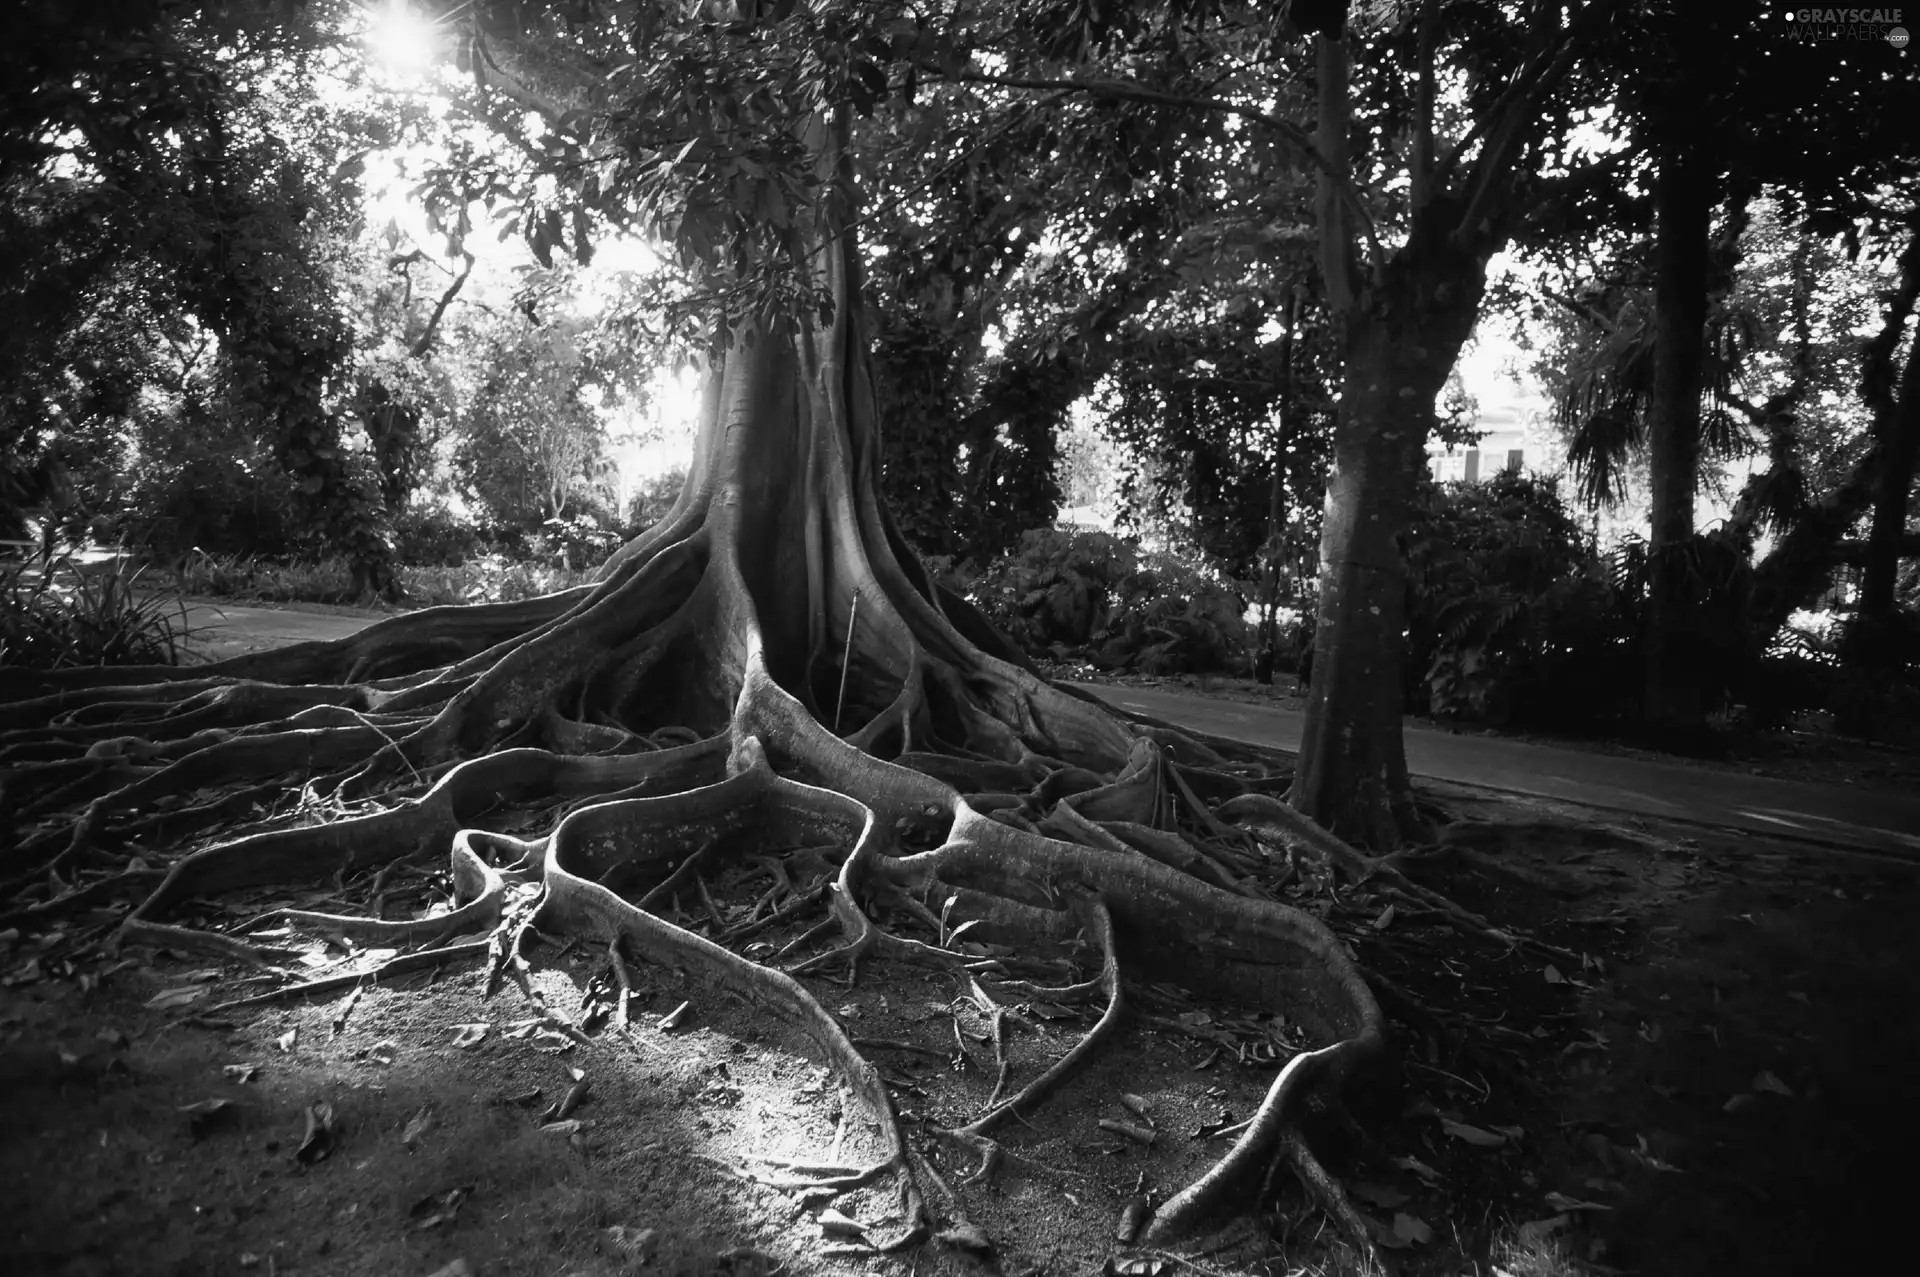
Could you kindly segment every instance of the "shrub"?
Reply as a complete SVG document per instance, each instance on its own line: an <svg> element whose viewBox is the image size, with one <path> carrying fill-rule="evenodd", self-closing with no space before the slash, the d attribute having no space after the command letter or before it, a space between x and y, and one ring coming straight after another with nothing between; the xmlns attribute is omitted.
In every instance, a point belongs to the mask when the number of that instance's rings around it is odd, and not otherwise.
<svg viewBox="0 0 1920 1277"><path fill-rule="evenodd" d="M406 564L455 567L465 563L479 551L480 534L473 526L460 520L450 510L435 506L424 507L414 506L404 511L395 522L394 530L397 562Z"/></svg>
<svg viewBox="0 0 1920 1277"><path fill-rule="evenodd" d="M184 612L176 598L135 591L142 571L117 558L107 572L83 572L69 558L43 558L37 563L0 566L0 664L43 670L75 666L99 666L177 664L187 630Z"/></svg>
<svg viewBox="0 0 1920 1277"><path fill-rule="evenodd" d="M1551 479L1504 472L1481 484L1430 485L1408 532L1407 704L1415 712L1500 725L1572 728L1594 726L1631 713L1637 688L1639 606L1644 570L1631 546L1606 559L1590 551Z"/></svg>
<svg viewBox="0 0 1920 1277"><path fill-rule="evenodd" d="M551 518L544 521L534 539L534 552L569 569L596 566L605 562L623 542L623 534L602 526L592 515L578 514L565 518Z"/></svg>
<svg viewBox="0 0 1920 1277"><path fill-rule="evenodd" d="M1083 656L1104 669L1134 669L1148 673L1202 672L1229 669L1245 657L1246 632L1239 595L1214 576L1166 555L1142 556L1135 546L1108 533L1043 529L1026 532L1017 551L990 564L967 592L988 618L1028 651L1049 652L1060 658Z"/></svg>

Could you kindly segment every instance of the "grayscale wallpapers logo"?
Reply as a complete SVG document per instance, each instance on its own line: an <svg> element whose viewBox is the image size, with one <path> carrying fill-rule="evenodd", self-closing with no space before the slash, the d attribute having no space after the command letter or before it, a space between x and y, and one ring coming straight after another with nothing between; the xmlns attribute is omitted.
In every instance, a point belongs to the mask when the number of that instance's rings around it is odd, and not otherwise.
<svg viewBox="0 0 1920 1277"><path fill-rule="evenodd" d="M1897 50L1905 50L1909 40L1909 32L1903 24L1905 16L1902 8L1807 8L1786 9L1782 15L1787 22L1790 36L1817 41L1885 41Z"/></svg>

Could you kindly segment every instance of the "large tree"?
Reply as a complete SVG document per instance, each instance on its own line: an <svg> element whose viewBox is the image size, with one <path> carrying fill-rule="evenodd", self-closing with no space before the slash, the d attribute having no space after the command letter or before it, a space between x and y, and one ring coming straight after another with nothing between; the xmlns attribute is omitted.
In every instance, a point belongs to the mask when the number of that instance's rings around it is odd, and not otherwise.
<svg viewBox="0 0 1920 1277"><path fill-rule="evenodd" d="M116 857L195 843L121 927L123 941L236 951L236 942L165 921L193 896L385 864L450 843L463 903L455 915L409 923L292 913L290 920L393 946L476 925L496 938L396 957L392 969L489 951L495 974L512 971L528 927L585 934L748 997L839 1070L854 1096L859 1167L822 1173L840 1188L897 1175L906 1205L896 1242L923 1237L930 1213L883 1079L796 975L871 958L926 963L1012 984L1089 948L1092 969L1061 993L1104 1002L1099 1023L1069 1054L941 1139L993 1157L992 1132L1027 1112L1112 1038L1135 962L1219 995L1278 1004L1312 1039L1281 1071L1231 1151L1154 1213L1150 1236L1179 1234L1252 1187L1276 1157L1288 1161L1364 1249L1365 1227L1302 1138L1302 1117L1383 1048L1383 1016L1347 948L1316 918L1274 902L1247 874L1263 864L1262 837L1380 880L1436 909L1447 906L1258 793L1228 745L1134 724L1045 680L965 603L937 587L909 550L880 496L878 422L856 238L863 210L852 121L890 100L890 68L968 64L959 41L904 6L617 6L627 25L582 22L593 6L466 5L450 23L479 101L549 181L524 186L521 225L543 257L562 244L581 249L594 216L645 222L712 290L714 318L698 440L687 484L667 516L616 554L593 586L511 605L430 610L377 623L354 637L188 669L7 672L0 718L9 810L23 833L3 862L14 893L42 895L46 915L150 882ZM749 959L636 904L733 856L827 843L836 871L793 909L826 900L845 943L788 971ZM1415 239L1438 273L1393 266L1372 285L1420 317L1440 306L1443 331L1354 323L1356 368L1413 338L1412 367L1438 387L1471 314L1432 289L1472 288L1483 240L1456 250L1416 219ZM327 824L271 823L207 844L204 835L292 777L340 800L385 797L368 812ZM563 810L549 834L528 842L476 826L503 805ZM993 963L950 943L949 920L1007 948ZM1349 397L1373 412L1412 397L1350 380ZM919 903L948 896L950 919Z"/></svg>
<svg viewBox="0 0 1920 1277"><path fill-rule="evenodd" d="M1476 6L1433 3L1412 7L1396 21L1346 26L1345 6L1333 5L1313 37L1317 53L1318 124L1309 145L1320 176L1319 216L1323 279L1344 344L1345 367L1323 525L1314 671L1292 804L1321 824L1367 846L1390 847L1420 835L1401 734L1406 568L1401 543L1438 398L1478 317L1489 260L1542 211L1601 188L1614 159L1581 157L1564 140L1579 104L1593 92L1580 78L1581 62L1623 6L1608 0L1592 0L1574 10L1560 4L1524 5L1507 22ZM1459 88L1452 102L1438 91L1443 71Z"/></svg>

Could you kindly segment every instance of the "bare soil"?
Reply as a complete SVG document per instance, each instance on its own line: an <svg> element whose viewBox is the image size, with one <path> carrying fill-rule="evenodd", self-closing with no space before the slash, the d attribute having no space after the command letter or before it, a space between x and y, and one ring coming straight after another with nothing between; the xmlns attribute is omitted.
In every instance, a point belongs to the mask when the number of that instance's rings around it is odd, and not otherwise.
<svg viewBox="0 0 1920 1277"><path fill-rule="evenodd" d="M1122 1038L1024 1125L1003 1131L1008 1158L988 1184L964 1184L972 1159L916 1133L978 1113L998 1079L989 1018L964 974L868 963L858 984L806 980L885 1075L909 1131L992 1247L985 1255L949 1241L889 1255L871 1250L900 1208L886 1181L841 1195L782 1185L782 1159L851 1163L834 1076L750 1011L639 967L631 1026L615 1022L607 955L579 945L532 947L533 989L580 1037L562 1035L513 987L486 999L477 962L292 1005L219 1009L289 978L195 955L105 947L119 909L0 935L0 1166L9 1271L22 1274L314 1274L919 1273L1092 1274L1124 1259L1141 1272L1349 1272L1349 1251L1285 1171L1258 1212L1181 1261L1122 1248L1115 1233L1134 1194L1160 1199L1218 1157L1212 1128L1247 1117L1298 1042L1285 1019L1196 1000L1177 971L1129 971L1132 1009ZM1393 917L1366 892L1295 879L1283 894L1328 919L1366 965L1412 997L1382 997L1394 1027L1387 1068L1350 1089L1357 1126L1329 1115L1319 1146L1408 1273L1486 1272L1489 1244L1523 1226L1599 1272L1777 1274L1844 1270L1897 1221L1901 1165L1916 1133L1908 1083L1920 1050L1908 975L1920 955L1911 867L1783 842L1438 790L1454 855L1419 874L1500 925L1526 927L1577 956L1561 964L1458 935L1434 917ZM1062 1000L1001 998L1011 1084L1025 1082L1089 1029L1098 1008ZM350 912L374 891L364 879L309 894L222 898L191 921L219 929L283 904ZM682 923L713 931L744 916L764 887L744 865L680 902ZM355 969L377 957L337 943L255 935L298 951L287 965L302 978ZM418 909L445 890L433 865L383 882L389 907ZM818 921L806 916L757 939L777 952ZM566 1121L542 1120L578 1083L588 1088ZM306 1140L317 1104L331 1106L327 1133ZM802 942L781 966L834 941Z"/></svg>

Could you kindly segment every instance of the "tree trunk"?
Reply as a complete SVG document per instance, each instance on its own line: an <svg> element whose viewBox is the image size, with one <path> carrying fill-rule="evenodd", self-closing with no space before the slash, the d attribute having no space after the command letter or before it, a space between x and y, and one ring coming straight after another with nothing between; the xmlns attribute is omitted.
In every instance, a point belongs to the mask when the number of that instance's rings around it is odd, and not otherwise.
<svg viewBox="0 0 1920 1277"><path fill-rule="evenodd" d="M1646 664L1643 712L1647 724L1655 729L1682 730L1702 726L1705 712L1695 646L1689 639L1693 611L1685 551L1694 534L1700 439L1700 412L1707 305L1707 252L1712 206L1710 176L1694 146L1683 141L1662 154L1656 188L1654 381L1648 415L1648 453L1650 484L1650 587L1644 648Z"/></svg>
<svg viewBox="0 0 1920 1277"><path fill-rule="evenodd" d="M1859 606L1863 621L1883 625L1891 621L1896 608L1895 587L1902 552L1908 541L1907 525L1909 504L1916 467L1920 465L1920 351L1909 348L1896 400L1883 406L1876 423L1881 462L1876 483Z"/></svg>
<svg viewBox="0 0 1920 1277"><path fill-rule="evenodd" d="M1298 768L1289 799L1294 807L1343 838L1383 850L1421 834L1406 764L1402 728L1405 646L1406 568L1399 536L1407 525L1414 484L1425 463L1425 446L1436 400L1476 319L1484 282L1484 259L1450 253L1439 238L1417 238L1392 262L1384 285L1370 289L1347 319L1346 364L1325 507L1313 668Z"/></svg>

